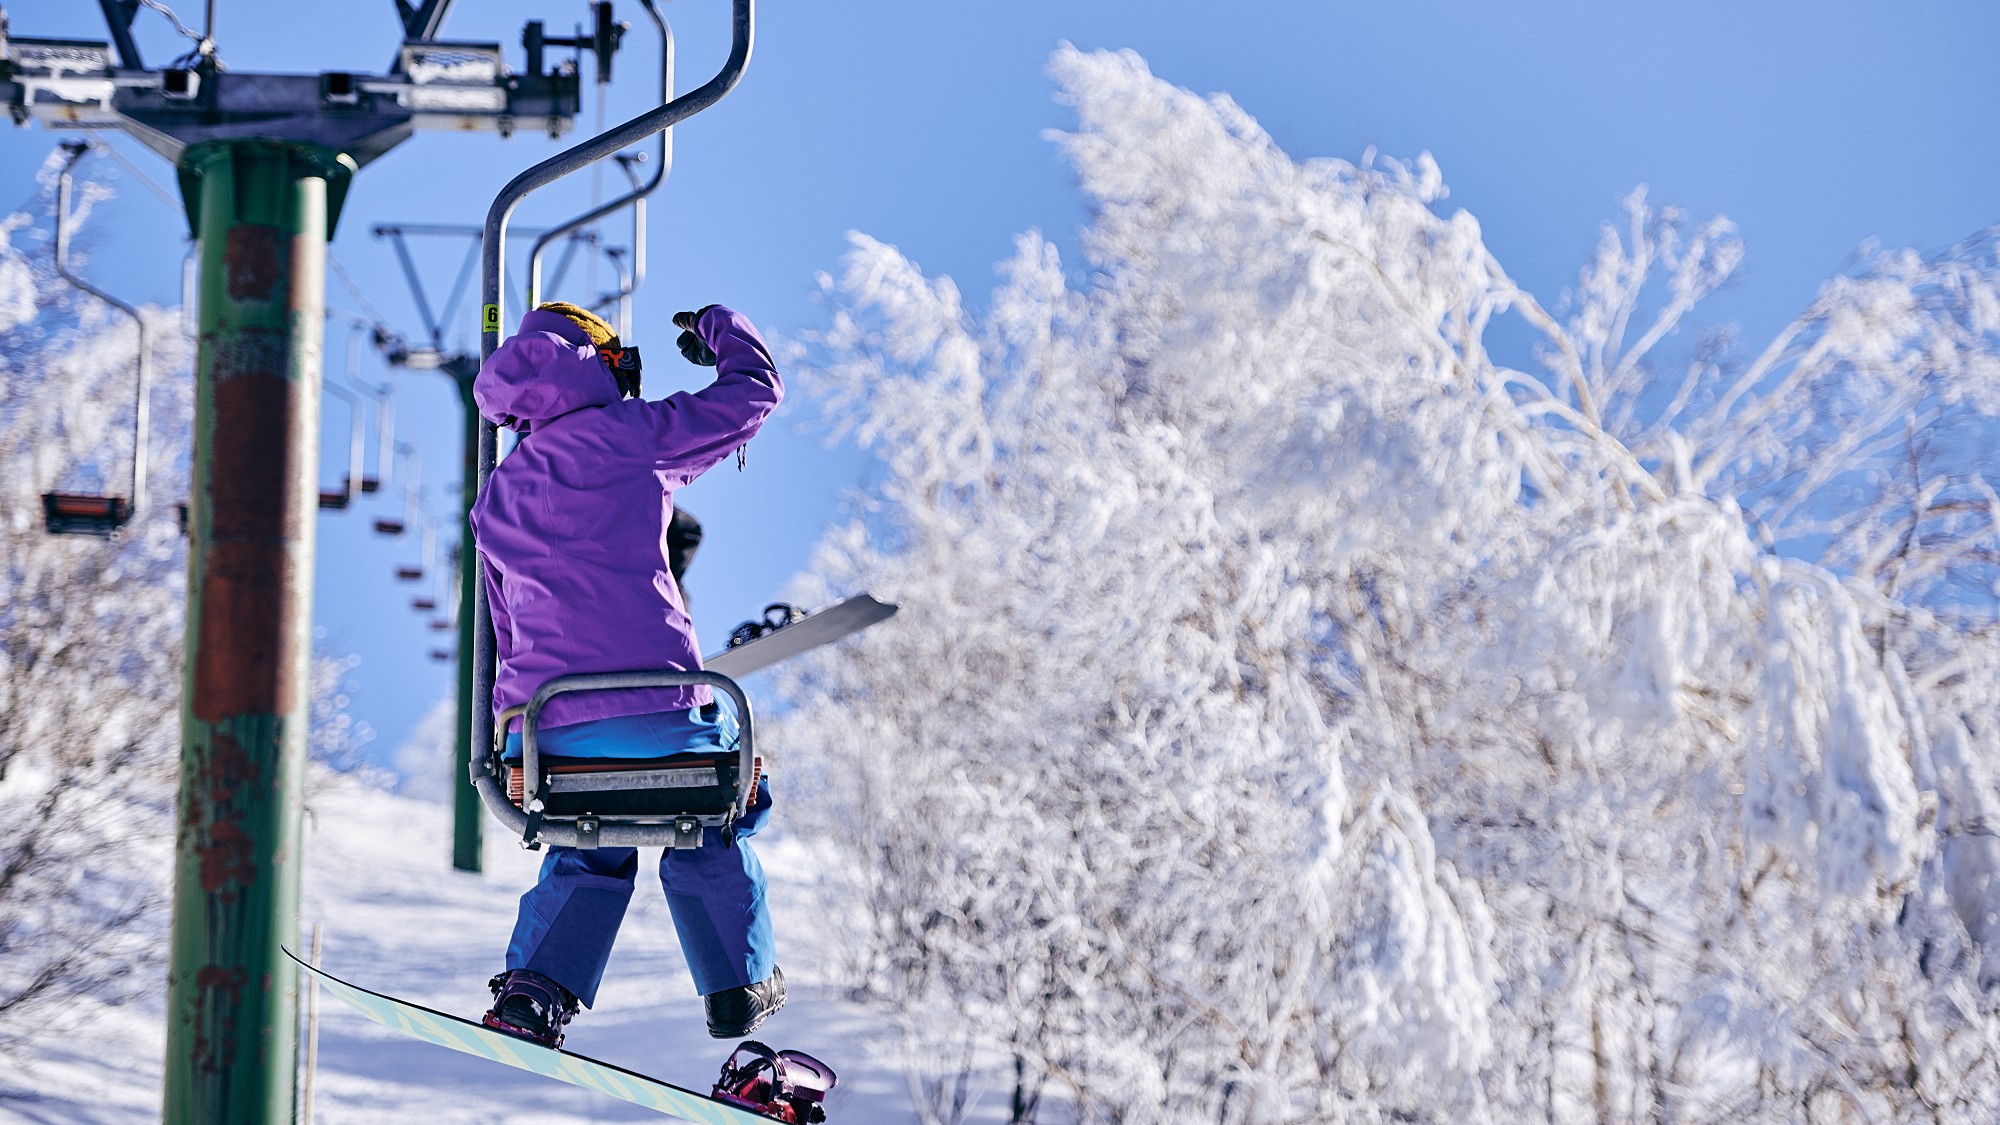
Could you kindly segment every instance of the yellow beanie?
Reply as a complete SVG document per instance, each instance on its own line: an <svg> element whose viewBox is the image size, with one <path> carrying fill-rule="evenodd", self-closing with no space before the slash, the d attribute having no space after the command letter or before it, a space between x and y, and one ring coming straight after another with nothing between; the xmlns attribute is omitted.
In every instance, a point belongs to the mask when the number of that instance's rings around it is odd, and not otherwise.
<svg viewBox="0 0 2000 1125"><path fill-rule="evenodd" d="M588 310L567 302L548 302L537 306L538 310L550 312L563 316L582 328L594 346L603 346L617 337L614 329L604 320Z"/></svg>

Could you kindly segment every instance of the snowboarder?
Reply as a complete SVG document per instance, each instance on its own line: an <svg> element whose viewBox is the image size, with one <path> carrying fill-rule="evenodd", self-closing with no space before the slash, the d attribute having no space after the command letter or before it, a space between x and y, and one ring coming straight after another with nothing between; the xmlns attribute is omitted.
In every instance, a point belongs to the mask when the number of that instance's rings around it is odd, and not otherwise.
<svg viewBox="0 0 2000 1125"><path fill-rule="evenodd" d="M522 703L551 678L572 673L701 668L694 631L672 562L666 545L674 538L674 492L747 443L782 398L783 386L766 346L745 316L718 304L675 316L680 349L691 362L717 367L716 379L704 390L648 401L640 398L638 349L625 347L602 319L574 305L549 302L530 312L484 364L473 387L482 416L521 435L517 449L496 467L470 514L474 541L485 563L499 664L492 702L496 715ZM554 1047L579 1007L591 1007L633 888L638 864L636 848L550 848L535 886L524 894L485 1025ZM746 1036L785 1003L760 863L746 841L770 818L772 799L766 776L729 845L710 827L700 848L665 850L658 869L681 945L715 1038ZM538 750L555 758L651 758L728 748L735 724L699 686L567 694L550 701L538 727ZM507 755L520 755L518 719L507 732Z"/></svg>

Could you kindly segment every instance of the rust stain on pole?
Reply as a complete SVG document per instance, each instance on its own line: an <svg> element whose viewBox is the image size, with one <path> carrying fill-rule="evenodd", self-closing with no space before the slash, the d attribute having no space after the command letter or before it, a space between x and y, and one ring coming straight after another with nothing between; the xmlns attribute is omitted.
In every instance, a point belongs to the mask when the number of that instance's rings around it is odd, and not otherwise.
<svg viewBox="0 0 2000 1125"><path fill-rule="evenodd" d="M226 295L233 301L256 301L266 299L286 276L285 232L269 226L234 226L227 231L224 255L224 281Z"/></svg>
<svg viewBox="0 0 2000 1125"><path fill-rule="evenodd" d="M192 707L197 718L214 724L235 713L287 711L301 702L305 686L298 681L304 638L289 630L268 628L310 591L292 546L302 537L306 506L299 490L299 459L317 444L294 432L317 411L301 409L299 385L270 363L291 358L281 338L264 339L270 333L245 330L235 346L215 349L213 368L210 497L212 508L210 539L195 577L202 606Z"/></svg>

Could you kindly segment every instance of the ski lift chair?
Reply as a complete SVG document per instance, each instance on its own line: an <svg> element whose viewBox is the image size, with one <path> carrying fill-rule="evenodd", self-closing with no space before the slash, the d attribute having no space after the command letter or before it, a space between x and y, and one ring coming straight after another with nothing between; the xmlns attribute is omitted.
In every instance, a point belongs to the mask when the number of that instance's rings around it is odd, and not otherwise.
<svg viewBox="0 0 2000 1125"><path fill-rule="evenodd" d="M394 444L394 454L397 459L405 459L410 463L404 468L405 490L404 512L401 518L379 517L372 522L375 533L386 536L401 536L419 516L421 483L421 458L412 445L397 440Z"/></svg>
<svg viewBox="0 0 2000 1125"><path fill-rule="evenodd" d="M332 382L324 382L321 389L340 398L347 403L350 411L349 440L349 461L347 473L339 490L321 490L318 494L318 508L328 510L345 510L359 494L361 485L362 461L364 443L363 410L359 397L353 393Z"/></svg>
<svg viewBox="0 0 2000 1125"><path fill-rule="evenodd" d="M411 605L412 609L421 612L427 612L435 610L437 606L435 599L425 596L421 596L412 599Z"/></svg>
<svg viewBox="0 0 2000 1125"><path fill-rule="evenodd" d="M549 680L526 705L509 709L497 718L492 746L471 766L472 780L487 808L530 849L546 844L587 849L611 846L701 847L705 828L718 828L725 846L733 844L735 821L749 812L761 772L761 761L754 753L751 704L735 681L717 672L665 670L569 675ZM739 724L734 752L681 754L657 759L544 758L537 745L542 711L550 700L567 692L705 685L731 698ZM518 765L505 760L507 731L516 716L522 719L521 757Z"/></svg>
<svg viewBox="0 0 2000 1125"><path fill-rule="evenodd" d="M448 662L454 659L455 654L449 650L434 649L429 652L430 659L436 662Z"/></svg>
<svg viewBox="0 0 2000 1125"><path fill-rule="evenodd" d="M149 335L146 323L137 308L103 291L72 271L69 261L71 200L75 165L95 146L92 141L67 141L61 147L68 157L59 176L55 220L55 264L57 273L79 291L101 300L132 319L137 329L136 380L134 434L129 495L124 497L91 493L51 491L42 495L46 531L52 534L76 534L110 537L131 520L146 483L146 442L148 434Z"/></svg>
<svg viewBox="0 0 2000 1125"><path fill-rule="evenodd" d="M376 402L376 460L372 471L362 467L362 491L369 496L380 491L394 473L396 445L396 404L390 400L390 385L379 386L362 380L362 349L359 342L371 326L357 320L348 325L348 385L363 390Z"/></svg>
<svg viewBox="0 0 2000 1125"><path fill-rule="evenodd" d="M435 520L430 517L427 506L424 506L424 529L422 543L421 559L418 563L400 565L395 569L396 578L406 581L420 581L437 566L436 529Z"/></svg>

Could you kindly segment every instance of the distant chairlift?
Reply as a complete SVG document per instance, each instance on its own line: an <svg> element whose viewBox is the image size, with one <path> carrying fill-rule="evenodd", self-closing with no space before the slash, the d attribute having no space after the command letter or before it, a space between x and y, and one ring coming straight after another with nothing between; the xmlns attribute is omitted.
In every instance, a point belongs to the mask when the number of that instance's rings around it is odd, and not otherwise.
<svg viewBox="0 0 2000 1125"><path fill-rule="evenodd" d="M348 468L340 489L332 491L321 490L318 495L318 508L329 510L346 510L359 494L362 478L362 467L365 443L364 412L362 401L358 395L331 381L323 381L321 389L347 402L349 412Z"/></svg>
<svg viewBox="0 0 2000 1125"><path fill-rule="evenodd" d="M433 593L413 599L412 608L421 612L436 612L442 603L452 603L445 614L432 618L428 623L430 630L440 632L450 630L455 625L451 615L455 610L455 579L459 558L458 548L455 544L445 555L444 564L434 569L436 584Z"/></svg>
<svg viewBox="0 0 2000 1125"><path fill-rule="evenodd" d="M421 459L414 446L397 440L393 445L396 458L408 461L404 469L405 479L405 502L403 518L379 517L373 523L374 530L379 534L387 536L399 536L405 533L409 524L417 520L421 482Z"/></svg>
<svg viewBox="0 0 2000 1125"><path fill-rule="evenodd" d="M398 580L411 581L421 581L435 566L436 523L426 510L423 519L423 542L421 562L415 565L402 565L397 567L395 573ZM434 600L429 608L435 608Z"/></svg>
<svg viewBox="0 0 2000 1125"><path fill-rule="evenodd" d="M392 464L390 456L394 443L392 389L388 384L376 386L361 379L361 361L365 350L361 345L359 337L373 332L378 339L383 335L379 328L364 321L350 321L346 361L345 383L350 387L366 393L373 399L376 413L374 471L370 471L364 457L359 486L361 494L375 494L388 483Z"/></svg>
<svg viewBox="0 0 2000 1125"><path fill-rule="evenodd" d="M133 448L129 494L124 497L91 493L53 491L42 494L46 531L55 534L81 534L108 537L131 520L146 482L146 439L148 431L149 354L150 340L146 325L137 308L102 291L71 271L68 260L70 207L74 167L93 146L93 141L70 141L61 146L69 155L58 180L55 264L59 275L79 290L98 299L131 317L137 327L137 368Z"/></svg>

